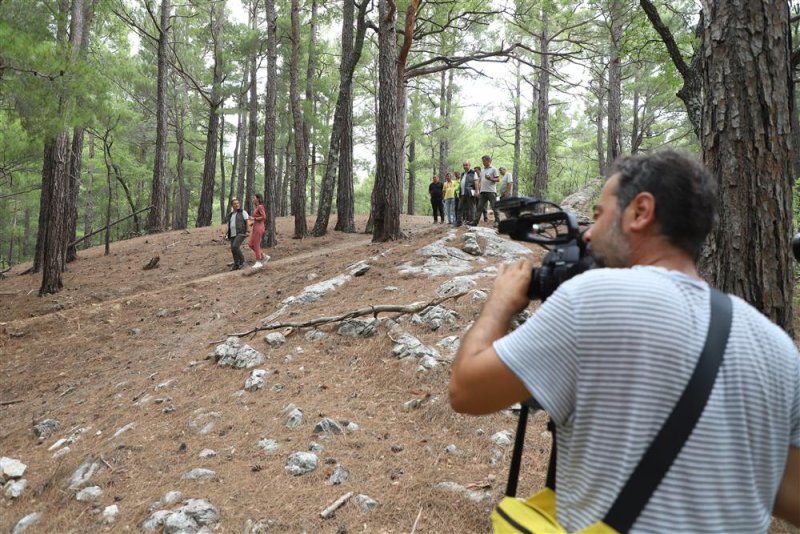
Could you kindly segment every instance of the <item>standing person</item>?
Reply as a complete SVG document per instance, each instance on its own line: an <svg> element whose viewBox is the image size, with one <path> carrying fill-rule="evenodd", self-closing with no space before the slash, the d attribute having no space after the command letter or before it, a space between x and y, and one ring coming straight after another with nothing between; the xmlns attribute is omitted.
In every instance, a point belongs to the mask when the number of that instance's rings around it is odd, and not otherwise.
<svg viewBox="0 0 800 534"><path fill-rule="evenodd" d="M253 265L253 269L257 269L263 267L262 260L269 260L269 256L265 256L261 249L261 241L265 231L265 222L266 218L265 209L263 203L263 196L259 193L255 193L252 198L253 205L255 209L251 219L253 223L248 245L254 251L256 261Z"/></svg>
<svg viewBox="0 0 800 534"><path fill-rule="evenodd" d="M507 335L512 316L527 307L532 264L529 260L500 266L492 292L476 322L463 339L451 370L450 403L457 412L488 414L533 396L545 409L556 426L557 451L555 479L558 520L567 532L575 532L603 518L685 390L706 340L710 318L710 287L699 276L695 261L716 219L716 183L702 165L671 150L621 159L614 163L594 211L594 225L583 235L601 268L590 270L563 283L522 326ZM629 531L633 532L768 532L772 513L800 527L800 354L789 336L741 298L731 296L732 322L723 358L704 411L686 442Z"/></svg>
<svg viewBox="0 0 800 534"><path fill-rule="evenodd" d="M459 192L458 209L459 225L463 223L468 224L475 218L474 211L475 203L474 205L475 192L478 187L478 178L473 169L471 169L469 161L463 161L463 167L464 171L461 175Z"/></svg>
<svg viewBox="0 0 800 534"><path fill-rule="evenodd" d="M480 192L477 213L478 213L474 220L473 225L478 225L480 214L484 212L484 221L489 222L485 210L487 204L491 203L492 210L494 214L494 226L496 227L499 222L499 213L496 206L496 201L497 197L496 188L497 184L500 180L498 170L491 165L492 158L488 154L482 157L483 168L481 169Z"/></svg>
<svg viewBox="0 0 800 534"><path fill-rule="evenodd" d="M506 167L501 166L499 169L500 178L498 195L500 199L506 199L511 197L513 193L513 175L507 171Z"/></svg>
<svg viewBox="0 0 800 534"><path fill-rule="evenodd" d="M477 216L476 217L476 221L479 221L482 215L484 222L488 222L488 214L485 204L482 210L478 211L479 198L480 192L480 177L482 173L482 168L479 166L475 166L474 170L479 180L479 187L476 191L476 195L473 200ZM477 223L474 224L477 225Z"/></svg>
<svg viewBox="0 0 800 534"><path fill-rule="evenodd" d="M455 224L455 213L456 191L457 185L452 179L452 172L447 172L445 176L445 181L443 185L444 197L444 207L448 224Z"/></svg>
<svg viewBox="0 0 800 534"><path fill-rule="evenodd" d="M440 220L443 225L444 221L443 200L443 185L439 180L439 176L433 174L432 181L429 185L429 190L430 200L433 212L434 225Z"/></svg>
<svg viewBox="0 0 800 534"><path fill-rule="evenodd" d="M245 262L243 254L240 248L247 234L248 218L248 213L240 205L239 200L234 198L231 202L230 211L227 217L227 230L225 236L231 243L231 250L233 257L233 264L230 271L240 270Z"/></svg>

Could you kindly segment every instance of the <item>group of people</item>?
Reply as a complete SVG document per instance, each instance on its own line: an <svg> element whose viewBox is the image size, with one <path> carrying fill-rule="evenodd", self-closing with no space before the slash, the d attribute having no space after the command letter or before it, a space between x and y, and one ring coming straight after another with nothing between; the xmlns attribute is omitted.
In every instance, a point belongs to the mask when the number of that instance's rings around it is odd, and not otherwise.
<svg viewBox="0 0 800 534"><path fill-rule="evenodd" d="M513 190L513 177L503 165L498 169L492 166L492 157L486 154L482 158L483 166L472 167L469 161L465 160L462 165L463 169L462 173L447 171L443 183L438 175L434 175L429 186L429 191L434 223L444 224L446 215L448 224L459 226L463 224L477 226L482 214L484 222L488 222L488 214L487 205L490 205L494 215L494 227L499 224L499 214L496 204L499 199L510 198Z"/></svg>
<svg viewBox="0 0 800 534"><path fill-rule="evenodd" d="M233 261L230 271L241 270L246 262L241 247L250 229L248 245L255 255L255 261L251 268L258 269L263 267L263 262L270 260L269 256L264 254L261 249L262 240L265 230L266 215L262 194L255 193L252 198L254 209L252 216L242 207L238 199L231 199L230 211L226 219L226 232L224 236L231 244L231 250L233 257Z"/></svg>

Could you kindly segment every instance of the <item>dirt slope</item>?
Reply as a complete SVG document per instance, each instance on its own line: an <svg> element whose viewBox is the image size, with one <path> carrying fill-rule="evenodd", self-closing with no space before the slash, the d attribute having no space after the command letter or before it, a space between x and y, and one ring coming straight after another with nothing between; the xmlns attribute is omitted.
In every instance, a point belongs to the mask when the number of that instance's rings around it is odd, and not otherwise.
<svg viewBox="0 0 800 534"><path fill-rule="evenodd" d="M262 368L270 371L264 390L243 392L250 371L218 368L210 358L215 345L231 333L248 330L277 309L284 298L299 294L305 286L342 274L354 261L367 260L371 269L317 302L293 306L280 320L301 321L340 313L371 304L404 304L431 300L446 277L399 277L396 266L408 261L421 263L419 248L444 236L448 228L431 225L426 217L407 217L402 220L408 239L374 246L365 235L333 232L321 239L290 240L292 220L279 220L279 247L269 251L273 259L258 273L228 272L229 248L219 238L219 227L166 233L113 244L107 257L100 246L83 252L65 275L65 291L52 297L37 298L38 277L13 275L27 266L18 266L0 286L0 402L20 401L0 407L0 454L26 463L28 486L18 500L0 496L0 531L7 532L24 515L38 511L44 515L28 532L138 531L152 504L169 491L180 491L184 498L206 498L221 511L217 532L244 532L248 521L270 520L271 532L421 532L487 532L491 502L503 492L511 447L494 446L489 436L516 427L511 413L473 419L451 413L446 400L449 364L424 373L391 355L392 342L384 329L368 340L337 335L333 326L319 328L329 334L319 341L306 341L303 328L292 333L283 347L270 349L261 334L243 340L267 356ZM531 427L521 491L530 491L542 484L549 443L541 416ZM458 324L436 330L406 323L403 327L431 346L448 335L459 335L478 313L481 303L463 298L445 304L460 314ZM101 469L90 480L104 491L94 503L78 502L67 480L87 457L98 461ZM297 477L284 470L289 454L308 450L312 441L322 446L316 471ZM319 512L348 491L372 497L380 506L364 513L352 498L330 519L320 519ZM313 434L314 425L324 416L356 423L359 430L331 436ZM486 500L477 504L463 494L433 487L439 482L452 482L490 492ZM61 428L39 444L32 425L46 418L58 419ZM54 459L51 445L81 428L86 429L63 456ZM284 409L291 403L303 409L305 424L289 430ZM214 480L182 480L182 474L199 466L218 473ZM349 470L349 479L341 485L325 484L337 464ZM111 527L103 525L100 512L116 502L119 517ZM279 451L267 454L256 446L261 437L276 440ZM158 254L161 267L145 272L141 266ZM406 410L403 403L430 396L418 409ZM203 460L197 453L212 448L217 455ZM113 438L117 430L133 422L133 428ZM497 461L493 449L505 452ZM488 289L489 277L478 282ZM453 443L456 454L445 451ZM206 434L201 427L214 423Z"/></svg>

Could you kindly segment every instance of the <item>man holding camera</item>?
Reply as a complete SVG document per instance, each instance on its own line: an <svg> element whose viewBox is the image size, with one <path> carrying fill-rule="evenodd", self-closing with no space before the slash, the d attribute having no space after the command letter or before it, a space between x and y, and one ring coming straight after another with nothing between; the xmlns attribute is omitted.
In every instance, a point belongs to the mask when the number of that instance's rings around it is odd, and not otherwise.
<svg viewBox="0 0 800 534"><path fill-rule="evenodd" d="M563 283L523 326L508 335L511 317L527 307L532 264L529 260L500 266L493 291L474 325L463 339L452 369L450 403L458 413L489 414L532 397L547 411L557 428L558 448L556 474L558 520L570 533L602 519L682 394L704 345L710 319L710 288L698 275L695 260L715 221L716 194L713 179L701 165L677 153L666 151L619 160L614 166L594 210L595 224L584 234L601 269L590 270ZM767 532L773 514L800 527L800 355L791 339L750 305L734 296L731 330L713 389L698 423L634 524L632 531L661 532Z"/></svg>

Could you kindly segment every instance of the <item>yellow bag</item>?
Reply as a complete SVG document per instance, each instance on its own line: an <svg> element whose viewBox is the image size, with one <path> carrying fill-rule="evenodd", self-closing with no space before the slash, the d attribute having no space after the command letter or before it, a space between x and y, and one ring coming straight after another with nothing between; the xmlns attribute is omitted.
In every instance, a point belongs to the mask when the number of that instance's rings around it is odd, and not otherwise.
<svg viewBox="0 0 800 534"><path fill-rule="evenodd" d="M545 488L524 501L515 497L505 497L501 500L493 511L491 517L494 533L499 534L567 534L556 518L556 494L551 488ZM579 534L618 534L617 531L602 522L597 522L579 531Z"/></svg>

